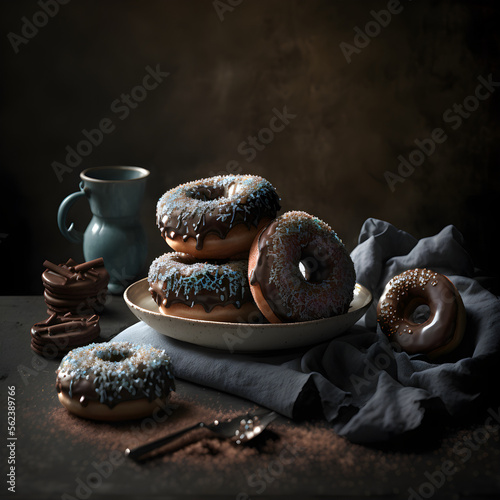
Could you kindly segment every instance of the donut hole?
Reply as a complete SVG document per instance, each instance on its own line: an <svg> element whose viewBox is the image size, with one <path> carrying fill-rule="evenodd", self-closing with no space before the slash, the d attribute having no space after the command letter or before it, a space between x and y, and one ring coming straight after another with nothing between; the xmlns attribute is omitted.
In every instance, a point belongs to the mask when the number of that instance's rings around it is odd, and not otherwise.
<svg viewBox="0 0 500 500"><path fill-rule="evenodd" d="M320 283L322 280L318 272L319 267L318 262L314 257L309 256L300 260L299 265L299 269L301 273L305 280L311 283Z"/></svg>
<svg viewBox="0 0 500 500"><path fill-rule="evenodd" d="M187 193L190 197L196 200L203 201L211 201L220 199L225 198L225 190L218 187L212 186L200 186L194 191Z"/></svg>
<svg viewBox="0 0 500 500"><path fill-rule="evenodd" d="M326 267L323 260L320 261L316 256L317 252L313 253L308 250L310 249L304 249L301 254L300 259L298 264L299 270L302 275L307 282L315 284L319 284L329 277L331 273L331 269L327 266Z"/></svg>
<svg viewBox="0 0 500 500"><path fill-rule="evenodd" d="M420 304L410 313L409 318L410 321L416 324L420 324L424 323L429 319L431 312L429 306L426 304Z"/></svg>
<svg viewBox="0 0 500 500"><path fill-rule="evenodd" d="M125 360L126 359L130 356L130 352L128 351L113 352L111 351L100 351L96 353L96 357L104 361L110 361L108 362L118 363Z"/></svg>
<svg viewBox="0 0 500 500"><path fill-rule="evenodd" d="M306 278L306 267L305 265L301 260L298 265L300 273L301 273L304 278L305 280Z"/></svg>

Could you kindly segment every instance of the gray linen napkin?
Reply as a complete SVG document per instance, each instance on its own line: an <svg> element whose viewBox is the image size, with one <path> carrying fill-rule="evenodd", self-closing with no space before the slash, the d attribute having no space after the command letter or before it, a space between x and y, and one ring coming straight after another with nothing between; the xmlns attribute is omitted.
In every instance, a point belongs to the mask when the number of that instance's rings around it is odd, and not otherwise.
<svg viewBox="0 0 500 500"><path fill-rule="evenodd" d="M165 337L141 322L129 327L114 339L149 344L166 350L171 356L176 377L242 397L290 417L306 416L313 411L315 403L320 404L323 414L337 432L354 442L369 443L384 441L421 426L425 414L460 416L472 411L487 395L487 388L495 385L492 379L498 380L497 364L500 360L500 300L482 287L473 278L474 269L463 243L462 236L456 228L448 226L435 236L419 240L383 221L368 218L361 229L358 245L351 254L357 272L357 281L372 291L374 302L363 318L344 335L326 343L300 350L260 355L242 355L201 348ZM405 270L417 267L426 267L449 277L461 293L467 313L467 326L464 340L458 349L437 363L431 362L423 355L409 355L394 349L386 336L377 331L376 304L387 281Z"/></svg>

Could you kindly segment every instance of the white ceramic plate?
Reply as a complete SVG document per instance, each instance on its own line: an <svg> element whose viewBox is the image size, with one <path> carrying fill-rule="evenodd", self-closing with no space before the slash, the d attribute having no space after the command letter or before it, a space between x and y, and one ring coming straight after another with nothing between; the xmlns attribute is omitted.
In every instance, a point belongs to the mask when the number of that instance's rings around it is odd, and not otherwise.
<svg viewBox="0 0 500 500"><path fill-rule="evenodd" d="M298 347L316 344L332 339L342 334L357 322L367 310L372 300L372 296L369 290L360 284L355 285L353 300L347 313L336 317L297 323L267 324L241 324L195 320L163 315L158 312L158 308L149 291L147 277L127 287L124 293L124 300L134 315L160 333L169 337L201 346L225 350L232 352L258 352Z"/></svg>

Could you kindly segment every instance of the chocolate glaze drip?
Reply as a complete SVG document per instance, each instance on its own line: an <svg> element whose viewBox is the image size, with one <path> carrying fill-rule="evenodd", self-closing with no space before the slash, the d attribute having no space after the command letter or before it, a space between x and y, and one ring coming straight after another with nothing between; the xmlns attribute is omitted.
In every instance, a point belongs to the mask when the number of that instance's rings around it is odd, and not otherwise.
<svg viewBox="0 0 500 500"><path fill-rule="evenodd" d="M273 265L274 258L267 250L270 241L272 241L272 237L275 233L278 222L275 220L268 225L260 234L258 238L258 255L256 265L250 276L250 285L258 284L269 306L275 315L279 318L286 321L288 311L280 298L279 292L276 286L271 283L270 276L271 269Z"/></svg>
<svg viewBox="0 0 500 500"><path fill-rule="evenodd" d="M208 233L213 233L223 240L236 224L245 224L249 229L252 225L256 227L263 218L274 219L280 208L279 197L272 185L266 180L256 176L220 176L193 182L182 185L169 191L159 200L157 208L157 223L164 239L180 236L185 242L190 238L195 238L197 250L202 250L204 240Z"/></svg>
<svg viewBox="0 0 500 500"><path fill-rule="evenodd" d="M68 396L78 400L82 406L86 407L90 401L99 402L99 394L95 391L96 383L96 376L93 374L89 374L89 379L81 378L75 380L68 376L61 378L59 375L56 380L56 389L59 394L61 392ZM119 398L107 399L104 403L111 409L121 402L147 398L150 403L157 398L156 393L152 391L147 395L140 390L136 390L135 394L124 388L120 391ZM175 384L171 376L167 371L165 367L161 366L155 382L157 385L159 380L161 380L161 393L165 396L169 394L171 390L175 390ZM145 379L144 386L147 386L150 377L143 373L138 376Z"/></svg>
<svg viewBox="0 0 500 500"><path fill-rule="evenodd" d="M238 309L244 304L253 300L248 287L242 295L229 297L226 291L221 295L214 291L205 290L200 293L191 293L186 296L179 297L173 290L166 291L158 284L153 284L149 289L156 303L167 308L176 303L181 303L189 306L200 305L204 308L205 312L210 313L214 307L232 305ZM227 281L222 283L227 284Z"/></svg>
<svg viewBox="0 0 500 500"><path fill-rule="evenodd" d="M171 362L165 352L149 346L143 346L127 342L111 342L107 343L95 343L85 347L74 349L64 357L57 371L56 384L56 390L85 405L92 401L107 405L111 408L121 402L147 398L150 402L158 398L166 399L171 391L175 389L175 384L171 369Z"/></svg>
<svg viewBox="0 0 500 500"><path fill-rule="evenodd" d="M243 304L253 301L247 277L247 261L211 261L203 263L186 254L178 253L170 253L156 259L151 265L148 277L149 289L156 303L167 308L176 303L180 303L190 306L201 305L208 314L214 307L232 305L239 309Z"/></svg>

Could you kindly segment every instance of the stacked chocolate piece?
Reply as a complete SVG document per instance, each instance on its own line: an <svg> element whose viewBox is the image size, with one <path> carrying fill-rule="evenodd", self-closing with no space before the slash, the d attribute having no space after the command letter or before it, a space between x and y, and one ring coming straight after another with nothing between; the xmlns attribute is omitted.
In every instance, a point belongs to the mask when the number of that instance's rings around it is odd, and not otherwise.
<svg viewBox="0 0 500 500"><path fill-rule="evenodd" d="M109 275L104 266L103 258L99 258L80 264L76 263L73 259L69 259L65 264L54 264L48 260L44 262L45 270L42 275L42 280L45 289L44 296L49 316L45 321L37 323L31 328L31 348L38 354L50 357L62 356L74 348L86 345L96 340L100 333L99 316L95 313L101 311L106 302Z"/></svg>
<svg viewBox="0 0 500 500"><path fill-rule="evenodd" d="M80 316L69 313L64 314L64 315L53 313L48 319L40 323L36 323L31 330L31 348L38 354L53 357L59 357L64 355L74 348L88 344L96 340L100 333L99 316L95 315L89 316Z"/></svg>
<svg viewBox="0 0 500 500"><path fill-rule="evenodd" d="M42 275L42 279L45 289L44 296L48 314L57 313L90 314L101 310L106 301L107 287L109 280L109 275L104 266L103 258L99 258L78 265L73 259L69 259L65 264L56 265L48 261L43 262L46 269Z"/></svg>

